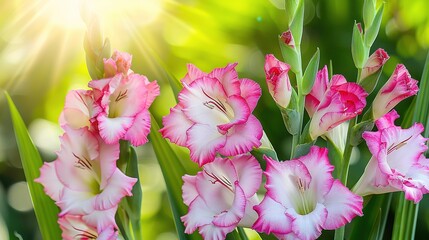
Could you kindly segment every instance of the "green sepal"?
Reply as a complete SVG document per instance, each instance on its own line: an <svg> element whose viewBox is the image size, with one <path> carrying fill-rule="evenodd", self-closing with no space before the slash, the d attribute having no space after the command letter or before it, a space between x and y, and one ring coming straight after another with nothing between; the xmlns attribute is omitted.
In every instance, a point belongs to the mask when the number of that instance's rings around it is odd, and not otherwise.
<svg viewBox="0 0 429 240"><path fill-rule="evenodd" d="M357 23L355 22L353 29L352 40L352 47L351 45L352 56L354 63L357 68L362 69L367 60L368 56L369 49L365 47L362 33L359 30Z"/></svg>
<svg viewBox="0 0 429 240"><path fill-rule="evenodd" d="M301 62L297 52L296 51L296 47L292 47L284 43L280 35L279 37L279 43L282 55L284 62L290 65L291 71L297 74L300 72L301 72Z"/></svg>
<svg viewBox="0 0 429 240"><path fill-rule="evenodd" d="M384 4L382 4L380 8L378 10L371 25L365 32L365 44L368 49L371 47L375 40L378 34L380 28L383 12L384 8Z"/></svg>
<svg viewBox="0 0 429 240"><path fill-rule="evenodd" d="M300 115L296 108L298 108L297 103L298 97L294 89L292 89L291 101L290 102L287 108L284 108L278 105L277 105L281 112L284 124L288 132L293 135L297 135L299 133L300 129L299 123L300 119Z"/></svg>
<svg viewBox="0 0 429 240"><path fill-rule="evenodd" d="M304 0L300 0L297 7L294 18L293 19L291 24L290 25L290 29L292 33L295 43L296 46L300 46L302 37L303 29L304 9Z"/></svg>
<svg viewBox="0 0 429 240"><path fill-rule="evenodd" d="M293 158L295 159L299 157L303 156L309 153L310 149L315 143L316 142L315 140L310 142L299 144L295 147L295 150Z"/></svg>
<svg viewBox="0 0 429 240"><path fill-rule="evenodd" d="M371 94L377 85L379 79L381 75L383 67L382 67L374 73L359 81L358 84L363 87L365 91L369 94Z"/></svg>
<svg viewBox="0 0 429 240"><path fill-rule="evenodd" d="M271 159L276 160L278 161L278 157L276 152L272 149L264 147L259 147L261 148L255 148L250 152L258 161L262 169L265 170L266 168L266 162L264 158L264 156L270 157Z"/></svg>
<svg viewBox="0 0 429 240"><path fill-rule="evenodd" d="M59 209L55 204L53 200L46 195L41 184L35 182L34 180L40 176L40 168L43 164L42 159L28 132L27 128L18 110L7 92L5 92L6 97L9 107L14 131L24 173L33 205L36 217L39 227L42 239L61 239L61 232L57 221L58 219Z"/></svg>
<svg viewBox="0 0 429 240"><path fill-rule="evenodd" d="M362 137L363 132L372 130L374 126L374 122L372 120L368 120L359 123L354 126L353 127L352 133L350 137L350 144L353 146L358 146L362 141L363 140Z"/></svg>
<svg viewBox="0 0 429 240"><path fill-rule="evenodd" d="M303 76L302 89L301 94L306 95L310 93L314 84L316 75L318 70L320 57L320 52L318 47L315 53L309 62Z"/></svg>
<svg viewBox="0 0 429 240"><path fill-rule="evenodd" d="M365 30L367 30L372 23L374 19L376 12L376 1L374 0L366 0L364 1L363 10L363 18Z"/></svg>
<svg viewBox="0 0 429 240"><path fill-rule="evenodd" d="M298 5L300 0L285 0L285 7L286 25L289 26L290 26L295 16Z"/></svg>

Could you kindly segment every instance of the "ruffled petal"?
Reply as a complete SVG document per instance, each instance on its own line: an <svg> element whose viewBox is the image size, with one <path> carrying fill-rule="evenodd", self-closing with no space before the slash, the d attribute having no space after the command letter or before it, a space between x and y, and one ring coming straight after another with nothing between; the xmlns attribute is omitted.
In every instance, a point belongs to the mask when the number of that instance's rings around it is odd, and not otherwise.
<svg viewBox="0 0 429 240"><path fill-rule="evenodd" d="M240 79L240 85L241 97L245 99L246 100L251 112L253 112L262 93L262 91L259 85L254 81L250 79Z"/></svg>
<svg viewBox="0 0 429 240"><path fill-rule="evenodd" d="M145 110L141 112L136 116L132 125L127 131L124 136L124 139L130 141L132 145L137 146L139 146L144 144L148 141L147 136L149 134L150 130L151 123L149 111Z"/></svg>
<svg viewBox="0 0 429 240"><path fill-rule="evenodd" d="M163 117L162 121L164 126L160 131L164 138L168 138L172 142L177 144L181 146L186 146L187 135L186 132L194 123L187 118L185 114L184 114L180 105L176 105L175 107L170 109L170 114Z"/></svg>
<svg viewBox="0 0 429 240"><path fill-rule="evenodd" d="M182 83L190 85L188 84L190 84L195 80L204 76L206 76L208 75L199 69L199 68L192 64L187 64L187 69L188 71L184 78L181 81Z"/></svg>
<svg viewBox="0 0 429 240"><path fill-rule="evenodd" d="M232 127L236 125L245 123L248 119L251 113L248 105L245 99L239 96L234 95L234 96L229 97L227 101L228 104L231 108L233 112L233 118L230 119L230 122L223 124L217 126L220 131L221 132L225 132L225 133Z"/></svg>
<svg viewBox="0 0 429 240"><path fill-rule="evenodd" d="M214 217L213 222L214 225L220 227L236 227L244 215L245 212L247 199L243 190L240 186L237 180L234 184L234 200L232 204L231 208L226 211L224 211Z"/></svg>
<svg viewBox="0 0 429 240"><path fill-rule="evenodd" d="M263 201L258 205L254 207L255 211L258 213L259 217L252 227L254 229L260 232L264 232L268 234L272 233L279 234L286 234L292 232L292 219L285 214L286 208L279 203L274 200L269 196L265 194Z"/></svg>
<svg viewBox="0 0 429 240"><path fill-rule="evenodd" d="M223 240L225 239L227 234L233 231L235 227L217 227L213 225L204 225L199 228L199 233L203 236L204 240Z"/></svg>
<svg viewBox="0 0 429 240"><path fill-rule="evenodd" d="M247 122L243 124L237 125L230 129L226 138L226 142L223 148L219 149L219 153L225 156L232 156L242 154L251 151L253 147L258 148L261 144L261 140L263 132L262 130L262 126L258 119L254 116L250 115Z"/></svg>
<svg viewBox="0 0 429 240"><path fill-rule="evenodd" d="M123 117L109 118L105 115L104 114L100 114L97 118L99 125L98 124L100 134L104 141L109 144L112 144L119 141L120 139L124 137L124 136L128 130L132 125L134 119L131 117Z"/></svg>
<svg viewBox="0 0 429 240"><path fill-rule="evenodd" d="M325 222L323 226L324 229L333 230L345 225L350 222L356 216L362 216L363 201L362 197L354 194L347 188L338 180L334 180L334 182L329 192L325 197L323 204L324 204L327 210L328 214Z"/></svg>
<svg viewBox="0 0 429 240"><path fill-rule="evenodd" d="M196 187L197 176L184 175L181 179L185 182L184 183L182 187L182 197L186 205L189 206L192 201L198 196L198 193Z"/></svg>
<svg viewBox="0 0 429 240"><path fill-rule="evenodd" d="M207 75L220 81L222 84L228 97L234 95L240 95L240 80L238 79L238 75L235 69L237 63L232 63L223 68L216 68L211 72Z"/></svg>
<svg viewBox="0 0 429 240"><path fill-rule="evenodd" d="M206 204L201 198L197 197L189 206L189 210L187 214L181 217L181 219L185 226L185 233L190 234L194 232L197 228L206 225L211 224L212 220L213 220L213 216L217 214L216 212L212 211L211 207Z"/></svg>
<svg viewBox="0 0 429 240"><path fill-rule="evenodd" d="M110 178L106 186L101 193L96 196L94 200L94 209L99 211L106 210L118 205L121 200L124 196L130 196L132 195L131 191L134 185L137 181L137 178L131 178L122 173L119 169L117 169Z"/></svg>
<svg viewBox="0 0 429 240"><path fill-rule="evenodd" d="M262 179L262 170L258 161L251 155L244 155L238 156L233 158L234 166L237 172L238 177L239 177L238 181L239 181L241 187L245 193L247 198L251 197L256 193L260 186Z"/></svg>
<svg viewBox="0 0 429 240"><path fill-rule="evenodd" d="M186 145L190 150L190 156L193 161L197 163L201 166L205 164L214 160L216 152L225 145L226 140L226 136L221 134L214 128L208 125L202 124L194 124L187 132L187 138Z"/></svg>
<svg viewBox="0 0 429 240"><path fill-rule="evenodd" d="M40 169L40 174L39 178L35 179L34 181L39 183L43 185L45 193L55 201L59 201L64 186L58 178L55 167L55 162L45 162L41 168Z"/></svg>
<svg viewBox="0 0 429 240"><path fill-rule="evenodd" d="M84 221L91 225L96 226L97 229L101 231L104 229L109 228L113 226L116 230L117 228L115 220L115 215L117 210L117 206L114 206L113 208L105 210L99 211L96 210L88 214L87 214L82 217Z"/></svg>
<svg viewBox="0 0 429 240"><path fill-rule="evenodd" d="M322 227L327 217L327 209L323 205L318 203L315 209L310 213L305 215L301 215L295 212L296 211L292 208L287 209L286 214L294 219L292 223L292 231L301 239L306 240L310 240L317 239L321 235Z"/></svg>

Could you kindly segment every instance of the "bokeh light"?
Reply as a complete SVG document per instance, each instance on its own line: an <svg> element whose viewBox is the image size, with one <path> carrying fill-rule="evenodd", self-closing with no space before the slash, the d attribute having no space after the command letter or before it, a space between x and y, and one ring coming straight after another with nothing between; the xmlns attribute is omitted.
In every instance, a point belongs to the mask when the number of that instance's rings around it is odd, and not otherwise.
<svg viewBox="0 0 429 240"><path fill-rule="evenodd" d="M14 209L18 211L25 212L30 210L33 209L32 203L30 197L27 183L23 181L15 183L13 185L9 187L7 194L7 200L9 205Z"/></svg>

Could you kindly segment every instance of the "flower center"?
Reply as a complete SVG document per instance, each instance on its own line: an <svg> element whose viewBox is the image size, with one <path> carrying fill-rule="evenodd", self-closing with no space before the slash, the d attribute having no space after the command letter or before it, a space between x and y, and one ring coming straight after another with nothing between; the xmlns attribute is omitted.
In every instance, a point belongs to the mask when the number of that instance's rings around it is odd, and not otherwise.
<svg viewBox="0 0 429 240"><path fill-rule="evenodd" d="M125 90L120 90L119 93L118 93L115 98L115 95L111 96L110 101L111 99L109 106L109 112L108 117L111 118L115 118L122 115L123 107L124 109L124 104L126 104L126 101L125 103L122 101L121 100L128 98L128 89L123 89Z"/></svg>
<svg viewBox="0 0 429 240"><path fill-rule="evenodd" d="M94 170L91 161L89 160L85 157L80 157L74 153L72 153L75 158L76 158L75 165L74 164L75 167L84 171L88 171L92 176L93 181L90 182L90 189L92 190L91 192L95 194L99 194L101 192L100 187L100 181L99 177Z"/></svg>
<svg viewBox="0 0 429 240"><path fill-rule="evenodd" d="M230 120L234 118L234 117L230 110L229 112L228 110L224 103L220 100L216 98L216 99L212 97L203 90L205 89L202 89L203 94L210 100L203 102L203 105L208 108L211 109L215 109L221 112Z"/></svg>
<svg viewBox="0 0 429 240"><path fill-rule="evenodd" d="M234 192L233 189L232 183L224 176L222 176L220 177L213 173L210 173L205 170L203 171L213 180L208 180L213 184L219 183L220 184L229 190L229 191Z"/></svg>
<svg viewBox="0 0 429 240"><path fill-rule="evenodd" d="M314 210L315 204L309 201L308 193L307 192L308 186L303 179L297 176L295 176L295 183L298 190L299 196L299 198L297 206L295 209L297 213L301 215L305 215L310 213Z"/></svg>

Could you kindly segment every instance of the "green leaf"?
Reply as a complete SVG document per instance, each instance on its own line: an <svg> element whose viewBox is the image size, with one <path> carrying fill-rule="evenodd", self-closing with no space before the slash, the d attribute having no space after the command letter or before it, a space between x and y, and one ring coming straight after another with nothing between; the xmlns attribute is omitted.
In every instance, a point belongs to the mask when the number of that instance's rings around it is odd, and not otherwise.
<svg viewBox="0 0 429 240"><path fill-rule="evenodd" d="M290 26L290 27L295 43L296 46L300 46L301 44L302 35L303 31L304 8L304 0L300 0L299 2L296 10L295 15Z"/></svg>
<svg viewBox="0 0 429 240"><path fill-rule="evenodd" d="M320 52L318 47L315 53L309 62L303 76L302 90L301 94L306 95L310 93L313 86L318 69L319 66Z"/></svg>
<svg viewBox="0 0 429 240"><path fill-rule="evenodd" d="M374 19L376 8L376 1L374 0L366 0L364 1L363 10L363 16L365 31L371 25Z"/></svg>
<svg viewBox="0 0 429 240"><path fill-rule="evenodd" d="M350 137L350 144L353 146L358 146L362 141L363 140L362 137L363 132L372 130L374 126L374 124L373 120L369 120L358 123L354 126Z"/></svg>
<svg viewBox="0 0 429 240"><path fill-rule="evenodd" d="M368 52L369 50L365 47L363 38L362 34L359 29L357 23L355 22L353 29L352 40L352 44L351 48L353 60L356 67L360 69L362 69L367 60L368 56Z"/></svg>
<svg viewBox="0 0 429 240"><path fill-rule="evenodd" d="M38 178L40 173L39 169L44 164L37 149L32 142L25 124L22 119L16 107L7 92L5 92L6 97L9 105L13 126L19 151L24 172L29 189L40 231L43 239L61 239L61 232L57 222L59 210L52 200L45 193L41 184L34 182L34 179Z"/></svg>
<svg viewBox="0 0 429 240"><path fill-rule="evenodd" d="M282 55L284 62L290 65L292 72L295 72L293 73L298 74L300 71L301 73L301 63L300 58L296 50L297 49L295 45L295 47L292 47L284 43L280 36L279 37L279 43Z"/></svg>
<svg viewBox="0 0 429 240"><path fill-rule="evenodd" d="M159 132L160 128L156 120L151 115L151 121L152 125L150 135L151 142L163 174L167 189L170 205L172 209L173 217L178 235L179 235L179 239L202 239L196 232L190 235L184 234L184 226L180 219L181 216L187 214L187 206L183 203L182 196L182 183L183 185L182 176L186 173L184 168L180 161L168 142L163 138Z"/></svg>
<svg viewBox="0 0 429 240"><path fill-rule="evenodd" d="M383 12L384 8L384 4L382 4L382 5L377 12L377 13L375 16L374 20L371 25L367 30L365 33L365 44L368 49L371 47L375 40L378 34L380 28Z"/></svg>
<svg viewBox="0 0 429 240"><path fill-rule="evenodd" d="M298 102L298 97L294 89L292 89L292 93L290 102L286 109L278 105L278 107L280 110L284 124L288 132L292 135L296 135L299 133L300 129L299 120L300 122L300 115L298 111L298 107L297 100Z"/></svg>
<svg viewBox="0 0 429 240"><path fill-rule="evenodd" d="M286 25L289 26L290 26L291 23L295 16L296 10L298 6L298 2L301 0L285 0L285 7Z"/></svg>

